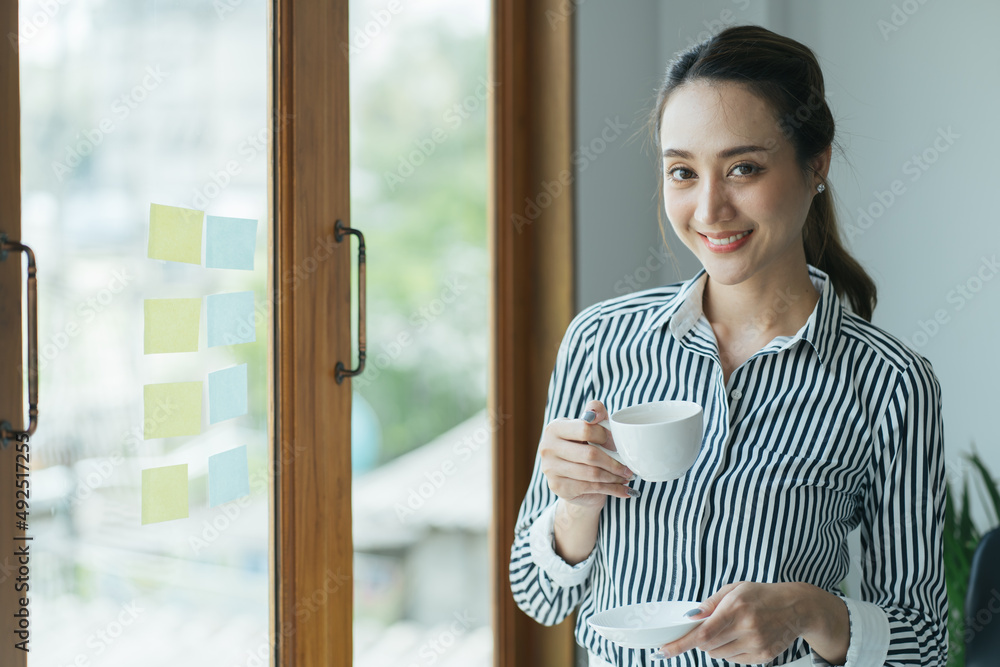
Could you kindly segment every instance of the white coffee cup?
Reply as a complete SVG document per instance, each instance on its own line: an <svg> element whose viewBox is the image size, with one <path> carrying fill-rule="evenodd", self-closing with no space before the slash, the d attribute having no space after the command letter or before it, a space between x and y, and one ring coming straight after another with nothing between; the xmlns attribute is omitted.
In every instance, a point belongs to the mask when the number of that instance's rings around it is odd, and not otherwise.
<svg viewBox="0 0 1000 667"><path fill-rule="evenodd" d="M646 481L667 481L676 479L685 474L697 458L703 438L703 409L699 404L688 401L661 401L634 405L617 411L599 424L611 432L617 451L613 451L595 443L587 443L600 448Z"/></svg>

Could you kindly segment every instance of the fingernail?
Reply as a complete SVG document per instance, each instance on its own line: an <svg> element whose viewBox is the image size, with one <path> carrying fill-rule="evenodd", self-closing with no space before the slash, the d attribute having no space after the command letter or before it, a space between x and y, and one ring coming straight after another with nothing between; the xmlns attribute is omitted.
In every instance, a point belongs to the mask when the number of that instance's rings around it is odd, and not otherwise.
<svg viewBox="0 0 1000 667"><path fill-rule="evenodd" d="M663 653L662 651L658 650L649 656L653 659L663 660L667 659L668 656Z"/></svg>
<svg viewBox="0 0 1000 667"><path fill-rule="evenodd" d="M587 422L591 422L596 416L596 412L592 410L588 410L583 416L583 420Z"/></svg>
<svg viewBox="0 0 1000 667"><path fill-rule="evenodd" d="M684 616L690 618L700 614L705 611L700 607L698 608L692 609L685 613Z"/></svg>
<svg viewBox="0 0 1000 667"><path fill-rule="evenodd" d="M640 492L636 489L632 488L628 488L628 493L630 497L635 498L639 497L640 496Z"/></svg>

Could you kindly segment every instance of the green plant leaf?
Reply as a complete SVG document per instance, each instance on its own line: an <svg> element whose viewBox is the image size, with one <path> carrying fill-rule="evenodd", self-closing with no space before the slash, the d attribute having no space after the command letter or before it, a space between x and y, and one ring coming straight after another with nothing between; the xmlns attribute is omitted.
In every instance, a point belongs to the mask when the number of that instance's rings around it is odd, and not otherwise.
<svg viewBox="0 0 1000 667"><path fill-rule="evenodd" d="M973 521L970 497L970 478L963 473L960 492L956 485L945 479L945 521L943 539L945 573L949 606L948 628L950 633L948 667L964 667L965 600L968 592L973 557L982 534ZM977 471L981 484L976 484L976 494L987 511L993 510L991 529L1000 521L1000 490L977 453L973 451L967 457ZM955 501L961 493L961 503Z"/></svg>
<svg viewBox="0 0 1000 667"><path fill-rule="evenodd" d="M980 475L982 486L988 495L992 505L991 509L993 514L990 520L991 525L996 525L1000 519L1000 491L997 486L996 482L989 473L977 452L973 452L968 458Z"/></svg>
<svg viewBox="0 0 1000 667"><path fill-rule="evenodd" d="M958 518L958 538L962 544L968 546L973 539L974 528L971 515L969 497L969 488L968 479L963 476L962 501L961 509Z"/></svg>
<svg viewBox="0 0 1000 667"><path fill-rule="evenodd" d="M956 523L954 501L951 484L946 481L945 523L945 533L954 536L955 532Z"/></svg>

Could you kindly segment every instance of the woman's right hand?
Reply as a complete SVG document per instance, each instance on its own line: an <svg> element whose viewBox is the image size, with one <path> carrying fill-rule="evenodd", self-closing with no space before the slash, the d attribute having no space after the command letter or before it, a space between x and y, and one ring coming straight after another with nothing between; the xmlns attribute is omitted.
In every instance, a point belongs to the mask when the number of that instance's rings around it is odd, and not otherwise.
<svg viewBox="0 0 1000 667"><path fill-rule="evenodd" d="M594 400L587 404L586 411L595 413L591 420L562 418L553 420L546 425L539 447L542 472L545 476L550 489L567 503L583 508L602 509L608 495L623 498L630 498L628 482L633 475L632 471L598 448L589 445L587 441L599 444L608 449L616 450L610 431L598 423L609 418L607 411L602 402Z"/></svg>

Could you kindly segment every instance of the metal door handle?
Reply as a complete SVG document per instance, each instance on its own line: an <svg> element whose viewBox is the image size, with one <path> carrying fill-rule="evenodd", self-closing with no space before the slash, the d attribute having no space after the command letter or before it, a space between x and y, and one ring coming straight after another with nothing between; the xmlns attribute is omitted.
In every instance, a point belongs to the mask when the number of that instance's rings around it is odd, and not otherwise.
<svg viewBox="0 0 1000 667"><path fill-rule="evenodd" d="M364 369L366 356L366 253L364 237L359 230L345 226L342 221L338 219L335 225L335 239L339 244L347 234L356 234L359 240L358 259L359 318L358 323L358 332L359 352L358 365L356 369L347 370L343 362L338 361L335 368L335 376L338 384L342 383L344 378L356 376L362 373Z"/></svg>
<svg viewBox="0 0 1000 667"><path fill-rule="evenodd" d="M38 355L37 336L38 332L37 321L37 273L34 253L28 246L16 241L10 241L5 233L0 233L0 262L5 261L10 251L25 253L28 261L27 290L28 317L27 324L28 362L28 390L29 418L27 430L14 430L10 421L5 419L0 419L0 445L6 447L11 439L23 441L36 432L38 421Z"/></svg>

